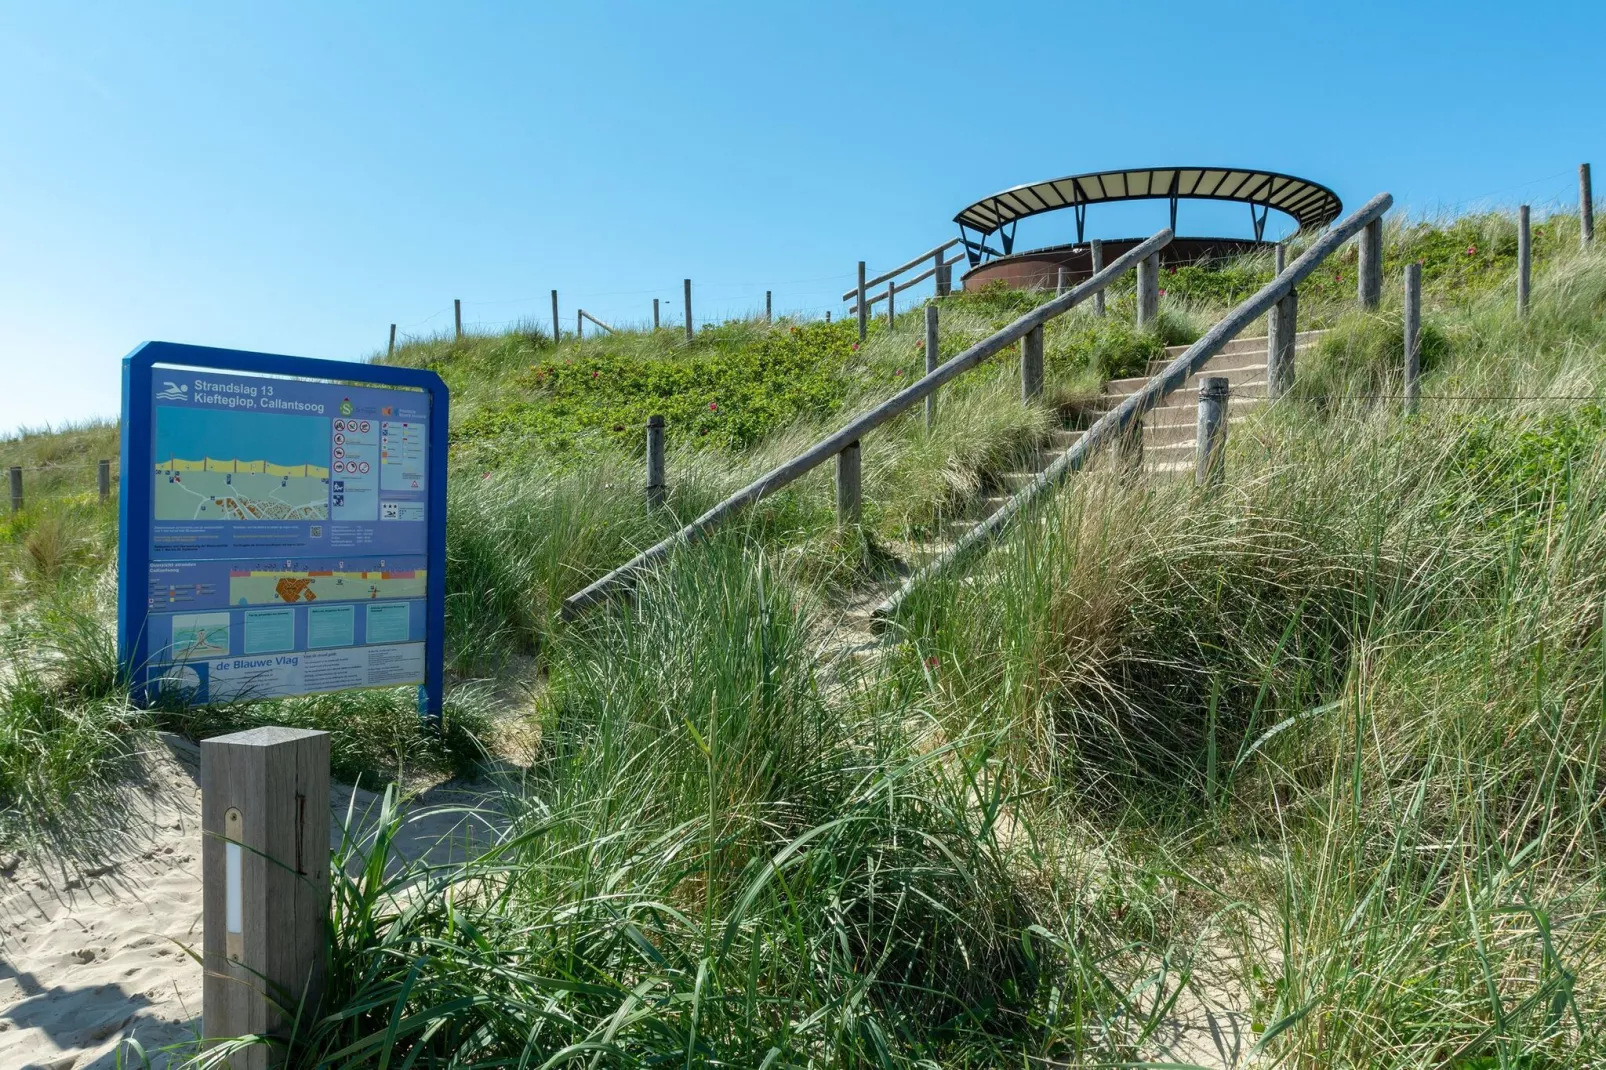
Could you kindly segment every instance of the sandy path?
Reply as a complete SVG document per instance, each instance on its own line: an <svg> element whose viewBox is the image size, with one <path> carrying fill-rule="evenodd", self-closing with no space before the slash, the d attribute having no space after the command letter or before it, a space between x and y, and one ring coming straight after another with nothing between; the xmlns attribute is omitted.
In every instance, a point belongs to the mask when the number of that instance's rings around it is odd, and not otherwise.
<svg viewBox="0 0 1606 1070"><path fill-rule="evenodd" d="M184 949L201 949L201 910L198 750L194 745L166 734L145 758L147 776L126 798L127 833L101 864L43 865L0 855L0 1066L9 1070L83 1070L115 1067L121 1041L134 1037L158 1068L179 1060L156 1049L196 1039L201 1025L201 967ZM460 817L450 813L430 813L430 805L469 801L471 792L433 792L406 827L404 850L444 856ZM331 846L337 844L352 789L336 784L331 793ZM362 813L375 799L370 792L357 791L357 810Z"/></svg>

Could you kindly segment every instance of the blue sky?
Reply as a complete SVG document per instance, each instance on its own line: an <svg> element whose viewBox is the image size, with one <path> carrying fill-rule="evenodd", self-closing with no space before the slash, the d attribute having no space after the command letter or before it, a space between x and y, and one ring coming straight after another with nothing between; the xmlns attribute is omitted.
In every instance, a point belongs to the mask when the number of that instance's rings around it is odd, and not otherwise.
<svg viewBox="0 0 1606 1070"><path fill-rule="evenodd" d="M698 320L753 311L772 288L778 312L839 310L857 258L885 268L953 235L952 215L970 201L1010 185L1089 169L1202 162L1270 167L1326 182L1352 206L1383 189L1414 213L1521 203L1572 205L1577 162L1606 163L1599 46L1606 33L1606 6L1597 2L1250 4L649 4L39 4L0 0L0 235L0 432L117 413L119 359L143 339L158 339L354 360L383 348L389 322L414 335L450 330L454 297L470 326L549 318L549 289L559 288L566 325L578 303L608 321L645 321L655 295L678 320L681 278L693 278ZM1090 212L1089 236L1146 234L1164 223L1164 205ZM1248 232L1246 209L1184 216L1179 230ZM1069 218L1021 226L1021 243L1063 239Z"/></svg>

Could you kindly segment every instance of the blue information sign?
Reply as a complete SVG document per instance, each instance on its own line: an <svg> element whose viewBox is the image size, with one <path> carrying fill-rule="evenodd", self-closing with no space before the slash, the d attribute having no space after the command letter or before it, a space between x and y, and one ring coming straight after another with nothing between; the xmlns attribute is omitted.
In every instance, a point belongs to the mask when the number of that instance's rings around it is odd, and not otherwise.
<svg viewBox="0 0 1606 1070"><path fill-rule="evenodd" d="M150 342L125 357L123 371L118 627L119 655L138 699L169 689L191 702L235 701L374 687L417 685L421 713L440 716L443 667L447 389L431 371Z"/></svg>

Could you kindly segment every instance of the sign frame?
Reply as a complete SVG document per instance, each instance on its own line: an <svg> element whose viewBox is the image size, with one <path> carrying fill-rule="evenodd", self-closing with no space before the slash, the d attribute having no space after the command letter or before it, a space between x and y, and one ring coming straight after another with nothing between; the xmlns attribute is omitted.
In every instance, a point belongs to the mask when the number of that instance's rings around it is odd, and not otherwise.
<svg viewBox="0 0 1606 1070"><path fill-rule="evenodd" d="M435 725L441 720L444 688L446 508L449 390L435 371L387 365L284 355L148 340L123 357L120 473L117 629L118 661L126 682L137 683L150 659L147 629L149 576L152 559L150 540L154 511L154 406L152 373L156 366L420 390L428 397L429 413L426 503L425 661L424 681L419 690L419 713ZM133 700L140 705L149 702L146 685L135 686Z"/></svg>

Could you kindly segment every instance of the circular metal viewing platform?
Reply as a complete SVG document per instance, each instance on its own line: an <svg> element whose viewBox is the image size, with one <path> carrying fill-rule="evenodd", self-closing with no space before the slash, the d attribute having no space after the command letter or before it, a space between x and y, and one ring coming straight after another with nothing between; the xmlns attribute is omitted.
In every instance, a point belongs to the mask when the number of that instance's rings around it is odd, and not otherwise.
<svg viewBox="0 0 1606 1070"><path fill-rule="evenodd" d="M973 203L955 216L970 268L962 278L967 290L998 281L1014 287L1056 286L1061 268L1068 283L1078 282L1092 275L1091 246L1085 239L1086 210L1090 204L1137 200L1168 200L1172 230L1176 230L1179 203L1184 200L1235 201L1249 206L1254 238L1178 237L1159 254L1162 265L1192 263L1250 251L1264 245L1265 225L1272 209L1290 218L1301 231L1324 228L1341 214L1342 202L1331 189L1312 181L1281 173L1251 169L1216 167L1171 167L1121 170L1080 174L1011 188ZM1015 228L1021 219L1070 208L1075 216L1076 242L1017 252L1014 248ZM1128 238L1102 241L1106 263L1144 239Z"/></svg>

